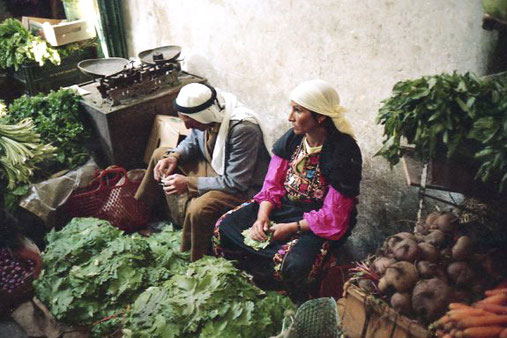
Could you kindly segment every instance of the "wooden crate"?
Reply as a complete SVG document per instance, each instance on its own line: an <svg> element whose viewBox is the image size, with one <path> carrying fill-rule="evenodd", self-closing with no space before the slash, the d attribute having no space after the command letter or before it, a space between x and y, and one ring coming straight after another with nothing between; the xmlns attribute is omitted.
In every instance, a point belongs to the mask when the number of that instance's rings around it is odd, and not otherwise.
<svg viewBox="0 0 507 338"><path fill-rule="evenodd" d="M348 337L354 338L358 337L377 338L402 338L415 337L420 338L433 337L427 329L419 323L404 316L399 314L387 305L372 296L367 294L362 290L354 285L350 285L346 290L344 297L338 300L338 308L341 326L344 334Z"/></svg>

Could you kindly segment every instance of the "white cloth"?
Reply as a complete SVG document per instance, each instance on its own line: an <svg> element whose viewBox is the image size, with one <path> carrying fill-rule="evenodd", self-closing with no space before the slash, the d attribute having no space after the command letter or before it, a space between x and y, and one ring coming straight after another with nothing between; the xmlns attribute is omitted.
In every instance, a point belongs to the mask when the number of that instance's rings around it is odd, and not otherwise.
<svg viewBox="0 0 507 338"><path fill-rule="evenodd" d="M268 151L271 151L271 145L267 144L266 130L261 120L254 111L246 107L231 93L224 92L217 88L214 89L217 91L217 100L209 107L199 112L188 114L181 113L201 123L206 124L215 122L220 124L220 126L213 152L211 164L213 168L218 175L223 175L225 172L225 146L229 132L230 120L247 121L259 125L262 132L265 146ZM194 107L204 103L211 98L211 90L202 84L194 83L183 87L176 100L177 105L188 107Z"/></svg>
<svg viewBox="0 0 507 338"><path fill-rule="evenodd" d="M344 114L346 109L340 105L340 101L338 93L328 82L319 79L302 82L290 93L290 100L298 104L311 111L330 117L338 130L355 138L353 129L350 123Z"/></svg>

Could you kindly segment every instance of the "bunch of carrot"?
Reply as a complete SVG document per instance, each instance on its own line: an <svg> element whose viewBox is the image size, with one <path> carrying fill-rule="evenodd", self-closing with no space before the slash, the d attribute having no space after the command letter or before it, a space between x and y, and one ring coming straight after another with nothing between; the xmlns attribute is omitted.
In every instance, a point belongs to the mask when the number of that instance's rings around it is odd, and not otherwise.
<svg viewBox="0 0 507 338"><path fill-rule="evenodd" d="M496 337L507 338L507 286L504 285L491 290L485 291L485 298L471 305L472 306L461 303L453 303L449 304L449 311L433 324L436 329L437 336L442 338L461 337Z"/></svg>

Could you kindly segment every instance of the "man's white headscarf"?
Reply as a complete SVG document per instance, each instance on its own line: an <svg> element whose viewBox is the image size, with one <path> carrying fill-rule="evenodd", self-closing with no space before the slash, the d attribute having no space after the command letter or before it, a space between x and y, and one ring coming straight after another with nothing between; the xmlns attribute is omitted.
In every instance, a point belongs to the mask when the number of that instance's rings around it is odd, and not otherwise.
<svg viewBox="0 0 507 338"><path fill-rule="evenodd" d="M316 79L316 80L305 81L298 85L290 94L290 100L298 104L311 111L327 116L331 118L336 128L341 132L349 135L355 138L353 129L350 123L344 115L346 109L340 105L340 100L337 91L326 81Z"/></svg>
<svg viewBox="0 0 507 338"><path fill-rule="evenodd" d="M265 141L266 139L266 133L256 113L239 102L233 94L224 92L216 88L197 83L193 83L182 87L174 103L174 107L178 112L187 116L203 124L208 124L216 122L221 124L219 130L213 152L211 165L218 175L223 175L225 171L225 145L229 130L230 120L248 121L260 126Z"/></svg>

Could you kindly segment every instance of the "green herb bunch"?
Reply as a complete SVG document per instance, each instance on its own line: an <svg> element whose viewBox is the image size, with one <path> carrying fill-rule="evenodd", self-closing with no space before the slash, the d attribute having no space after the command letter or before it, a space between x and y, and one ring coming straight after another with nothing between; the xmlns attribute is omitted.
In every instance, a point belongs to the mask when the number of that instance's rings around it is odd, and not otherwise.
<svg viewBox="0 0 507 338"><path fill-rule="evenodd" d="M159 233L148 237L143 237L137 234L125 235L106 221L90 218L75 218L60 231L51 231L47 236L48 245L43 255L44 269L40 277L34 283L37 296L50 310L57 320L72 325L89 326L92 330L92 336L102 337L111 330L117 329L126 308L148 287L159 285L180 271L184 271L189 261L189 253L181 253L179 249L180 233L175 231L169 226ZM92 325L104 319L115 318L110 320L105 320L99 325Z"/></svg>
<svg viewBox="0 0 507 338"><path fill-rule="evenodd" d="M31 62L35 62L42 67L48 62L58 66L61 62L61 59L81 51L85 49L97 46L96 38L72 43L57 47L50 46L45 40L38 36L35 36L23 26L19 20L9 18L0 23L0 67L5 69L13 67L17 71L22 64Z"/></svg>
<svg viewBox="0 0 507 338"><path fill-rule="evenodd" d="M23 63L31 61L36 62L42 67L48 61L56 65L60 64L61 60L58 51L51 47L40 37L34 36L16 19L9 18L0 23L0 68L6 68L13 67L17 70Z"/></svg>
<svg viewBox="0 0 507 338"><path fill-rule="evenodd" d="M47 144L43 144L39 136L34 130L34 126L31 119L25 119L16 124L4 124L0 123L0 181L1 183L0 192L5 191L4 184L9 189L13 189L18 184L29 183L39 163L49 158L53 157L55 148Z"/></svg>
<svg viewBox="0 0 507 338"><path fill-rule="evenodd" d="M16 123L26 118L32 118L35 124L35 131L40 134L42 142L50 143L57 148L56 157L52 160L45 163L45 173L51 174L63 169L72 169L85 163L89 159L90 154L85 145L90 136L90 132L83 124L79 115L79 106L80 96L68 89L63 89L56 91L52 91L48 94L39 94L35 96L29 96L25 95L15 100L9 107L9 113L2 119L8 123Z"/></svg>
<svg viewBox="0 0 507 338"><path fill-rule="evenodd" d="M476 174L485 182L493 177L498 178L500 191L507 180L507 159L505 146L507 142L507 126L505 122L507 118L507 84L502 78L482 79L471 73L462 74L453 73L422 77L418 79L398 82L393 89L392 96L383 101L377 117L377 123L384 125L384 135L383 146L376 154L388 160L391 165L395 165L403 155L404 148L401 143L404 137L408 144L414 145L414 151L416 158L424 162L432 158L463 158L472 160L480 169Z"/></svg>
<svg viewBox="0 0 507 338"><path fill-rule="evenodd" d="M274 292L265 293L253 285L246 274L236 269L231 262L221 258L205 257L189 265L187 270L182 274L176 274L161 286L149 288L138 297L128 314L123 331L124 337L136 338L177 337L247 337L272 336L280 332L285 310L294 310L294 305L289 299Z"/></svg>

